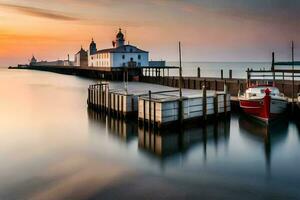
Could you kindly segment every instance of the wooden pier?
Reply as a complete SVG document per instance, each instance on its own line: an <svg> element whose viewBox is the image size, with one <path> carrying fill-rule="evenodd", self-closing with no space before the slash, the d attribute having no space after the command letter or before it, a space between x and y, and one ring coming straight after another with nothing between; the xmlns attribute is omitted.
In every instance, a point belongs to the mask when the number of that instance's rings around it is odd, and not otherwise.
<svg viewBox="0 0 300 200"><path fill-rule="evenodd" d="M138 118L141 124L161 128L173 124L190 121L200 119L205 121L211 118L215 118L228 115L231 111L230 96L227 92L226 86L223 92L209 91L203 86L203 90L183 90L181 99L178 89L171 88L167 90L155 89L147 91L143 90L123 89L110 89L107 82L101 83L89 86L88 91L88 107L98 112L104 113L108 115L113 115L120 118L133 117Z"/></svg>

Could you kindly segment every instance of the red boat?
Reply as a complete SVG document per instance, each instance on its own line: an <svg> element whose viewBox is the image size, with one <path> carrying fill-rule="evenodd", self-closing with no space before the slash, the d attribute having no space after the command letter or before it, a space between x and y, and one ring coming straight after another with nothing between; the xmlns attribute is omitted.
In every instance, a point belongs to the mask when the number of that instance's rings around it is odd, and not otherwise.
<svg viewBox="0 0 300 200"><path fill-rule="evenodd" d="M249 87L245 92L245 93L238 96L240 106L246 114L268 123L282 114L286 111L288 102L288 98L283 95L277 88L270 85L258 85L253 87Z"/></svg>

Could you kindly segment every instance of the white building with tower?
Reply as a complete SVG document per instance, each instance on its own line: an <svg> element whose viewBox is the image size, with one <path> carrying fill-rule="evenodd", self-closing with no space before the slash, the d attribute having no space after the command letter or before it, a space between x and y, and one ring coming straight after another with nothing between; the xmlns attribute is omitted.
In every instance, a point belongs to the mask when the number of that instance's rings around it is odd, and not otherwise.
<svg viewBox="0 0 300 200"><path fill-rule="evenodd" d="M125 40L124 35L120 28L116 36L116 40L112 42L113 48L97 50L96 43L92 39L88 53L88 65L91 67L105 67L109 68L120 67L134 67L149 66L149 52L140 49L133 45L125 44Z"/></svg>

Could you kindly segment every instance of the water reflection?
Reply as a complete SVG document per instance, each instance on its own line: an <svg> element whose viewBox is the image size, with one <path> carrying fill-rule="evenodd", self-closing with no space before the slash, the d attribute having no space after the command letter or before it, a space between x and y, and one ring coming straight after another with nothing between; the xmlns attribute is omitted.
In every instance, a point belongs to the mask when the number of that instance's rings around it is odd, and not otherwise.
<svg viewBox="0 0 300 200"><path fill-rule="evenodd" d="M111 117L108 117L108 116L104 114L98 113L92 110L88 110L88 115L91 122L95 121L97 122L99 121L106 125L107 131L110 135L115 136L125 142L129 142L137 136L138 128L138 124L131 120L119 119Z"/></svg>
<svg viewBox="0 0 300 200"><path fill-rule="evenodd" d="M209 123L204 125L200 125L190 128L185 128L182 132L174 130L162 130L160 131L156 130L150 131L146 128L140 127L138 132L139 142L139 146L140 148L148 151L162 159L179 153L184 154L194 145L202 143L203 145L203 149L204 157L208 156L206 150L208 141L214 141L215 148L218 149L218 144L221 140L227 142L229 138L229 134L230 126L229 119L224 121L218 121L214 123Z"/></svg>
<svg viewBox="0 0 300 200"><path fill-rule="evenodd" d="M264 149L266 162L266 166L269 173L271 169L271 160L272 146L279 142L283 141L283 139L287 137L288 131L288 122L286 119L282 119L275 122L270 125L267 125L259 123L253 119L248 117L242 114L239 118L239 123L240 133L253 140L261 142L264 144Z"/></svg>
<svg viewBox="0 0 300 200"><path fill-rule="evenodd" d="M205 159L207 155L207 143L211 141L214 146L216 151L218 151L218 146L219 142L228 143L230 130L230 118L200 125L193 125L181 131L172 129L158 130L148 129L147 127L139 126L135 120L127 120L110 117L97 113L91 110L88 110L89 117L91 121L99 121L106 125L109 134L115 136L125 142L128 142L138 137L138 146L141 151L149 153L162 160L180 154L184 155L192 147L198 144L202 144L204 157Z"/></svg>

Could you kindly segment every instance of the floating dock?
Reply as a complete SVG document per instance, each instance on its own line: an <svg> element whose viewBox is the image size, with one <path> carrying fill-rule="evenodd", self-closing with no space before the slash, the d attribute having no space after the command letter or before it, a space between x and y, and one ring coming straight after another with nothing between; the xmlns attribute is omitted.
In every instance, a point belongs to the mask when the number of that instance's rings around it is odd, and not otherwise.
<svg viewBox="0 0 300 200"><path fill-rule="evenodd" d="M226 91L226 86L224 91L214 91L206 90L204 86L202 90L183 90L181 98L178 89L149 84L148 90L143 90L139 88L137 83L135 88L120 89L110 88L110 84L106 82L101 83L89 86L88 91L88 107L98 112L104 113L108 115L112 115L123 118L130 117L137 117L142 124L155 125L153 126L161 127L173 124L190 121L196 119L207 120L207 119L226 115L231 111L230 100L230 95Z"/></svg>

